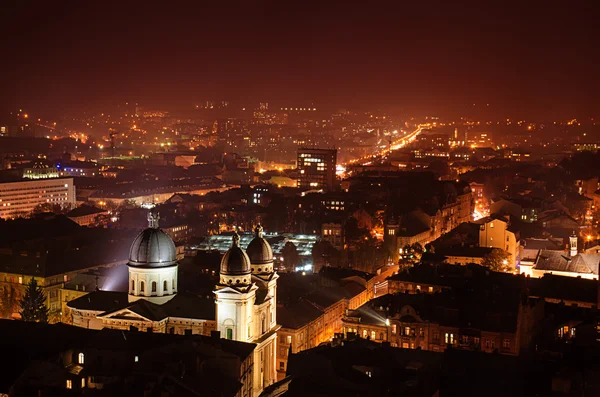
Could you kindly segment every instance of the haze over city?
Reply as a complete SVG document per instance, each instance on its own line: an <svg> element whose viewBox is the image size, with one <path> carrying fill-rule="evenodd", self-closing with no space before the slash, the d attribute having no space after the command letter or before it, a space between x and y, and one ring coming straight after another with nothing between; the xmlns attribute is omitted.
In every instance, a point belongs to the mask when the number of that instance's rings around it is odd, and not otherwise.
<svg viewBox="0 0 600 397"><path fill-rule="evenodd" d="M370 2L310 1L198 2L70 1L6 2L0 6L0 306L0 348L6 363L0 371L0 396L157 396L272 397L593 396L600 391L600 148L597 9L592 2Z"/></svg>
<svg viewBox="0 0 600 397"><path fill-rule="evenodd" d="M592 2L579 2L576 8L561 2L515 2L491 4L484 2L449 3L444 1L358 4L343 2L236 2L225 4L186 2L169 8L159 3L133 1L113 3L65 1L57 3L39 2L12 2L3 9L2 52L14 60L2 65L3 108L25 107L47 116L76 107L110 105L115 101L141 103L173 108L209 99L245 102L306 101L325 106L373 106L402 109L421 115L515 117L594 117L597 108L599 83L595 75L599 59L595 46L598 35Z"/></svg>

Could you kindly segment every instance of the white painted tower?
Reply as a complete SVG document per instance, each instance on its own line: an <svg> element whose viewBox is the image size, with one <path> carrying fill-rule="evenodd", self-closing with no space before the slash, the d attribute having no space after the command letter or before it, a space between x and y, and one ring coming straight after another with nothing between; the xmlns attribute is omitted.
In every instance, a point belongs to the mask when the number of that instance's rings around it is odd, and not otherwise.
<svg viewBox="0 0 600 397"><path fill-rule="evenodd" d="M131 246L128 265L129 279L129 290L128 301L132 302L142 299L158 304L162 304L173 298L177 292L177 284L178 266L175 245L167 233L159 228L159 215L149 211L148 217L149 227L141 232L136 238Z"/></svg>

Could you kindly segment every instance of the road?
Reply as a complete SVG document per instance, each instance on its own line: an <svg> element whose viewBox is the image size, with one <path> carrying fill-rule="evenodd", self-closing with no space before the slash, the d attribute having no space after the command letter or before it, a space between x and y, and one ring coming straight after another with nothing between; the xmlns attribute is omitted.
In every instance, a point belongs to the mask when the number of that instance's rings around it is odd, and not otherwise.
<svg viewBox="0 0 600 397"><path fill-rule="evenodd" d="M392 151L402 148L412 141L423 131L424 127L420 125L413 132L406 134L402 134L402 136L394 141L386 148L374 153L373 155L351 160L348 162L341 165L344 167L355 165L370 165L378 162Z"/></svg>

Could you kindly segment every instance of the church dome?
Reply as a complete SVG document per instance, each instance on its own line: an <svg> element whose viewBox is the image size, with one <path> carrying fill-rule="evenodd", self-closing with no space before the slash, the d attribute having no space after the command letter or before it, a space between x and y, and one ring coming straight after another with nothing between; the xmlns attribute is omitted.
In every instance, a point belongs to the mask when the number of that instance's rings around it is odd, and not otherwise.
<svg viewBox="0 0 600 397"><path fill-rule="evenodd" d="M239 236L236 232L233 236L232 247L226 252L221 261L220 270L220 275L226 275L233 276L249 274L250 272L250 259L246 253L239 245Z"/></svg>
<svg viewBox="0 0 600 397"><path fill-rule="evenodd" d="M133 266L148 267L164 267L171 266L177 263L176 246L168 234L162 230L158 228L158 215L154 214L150 214L148 219L150 224L148 228L142 231L135 239L131 247L129 257L129 264Z"/></svg>
<svg viewBox="0 0 600 397"><path fill-rule="evenodd" d="M263 237L263 229L261 225L258 225L255 230L257 236L251 241L246 250L248 256L252 265L261 265L268 264L273 262L273 253L270 245Z"/></svg>

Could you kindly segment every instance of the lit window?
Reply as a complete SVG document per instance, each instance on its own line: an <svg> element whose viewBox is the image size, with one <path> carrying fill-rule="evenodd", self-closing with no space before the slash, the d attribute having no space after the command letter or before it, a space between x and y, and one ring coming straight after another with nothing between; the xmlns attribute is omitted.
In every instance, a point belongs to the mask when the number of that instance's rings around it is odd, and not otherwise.
<svg viewBox="0 0 600 397"><path fill-rule="evenodd" d="M84 364L84 353L79 353L78 356L78 363L80 364Z"/></svg>
<svg viewBox="0 0 600 397"><path fill-rule="evenodd" d="M66 380L66 388L68 389L72 389L72 380L68 380L70 379Z"/></svg>
<svg viewBox="0 0 600 397"><path fill-rule="evenodd" d="M82 389L86 387L85 386L86 382L85 383L85 378L81 378L81 387Z"/></svg>
<svg viewBox="0 0 600 397"><path fill-rule="evenodd" d="M139 356L136 355L134 358L134 362L139 362Z"/></svg>
<svg viewBox="0 0 600 397"><path fill-rule="evenodd" d="M504 339L503 342L503 348L505 349L509 349L510 347L510 340L508 339Z"/></svg>
<svg viewBox="0 0 600 397"><path fill-rule="evenodd" d="M397 331L396 324L393 324L392 327L392 333L395 334L396 334Z"/></svg>
<svg viewBox="0 0 600 397"><path fill-rule="evenodd" d="M375 331L371 331L371 340L375 340L376 338L376 333Z"/></svg>

